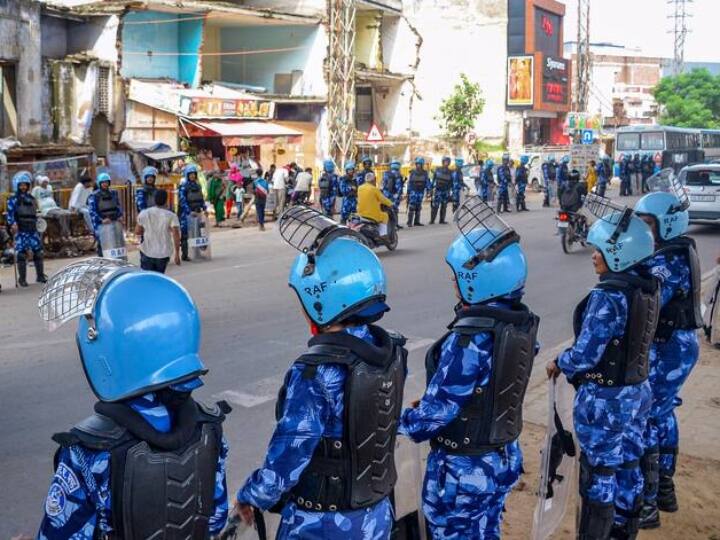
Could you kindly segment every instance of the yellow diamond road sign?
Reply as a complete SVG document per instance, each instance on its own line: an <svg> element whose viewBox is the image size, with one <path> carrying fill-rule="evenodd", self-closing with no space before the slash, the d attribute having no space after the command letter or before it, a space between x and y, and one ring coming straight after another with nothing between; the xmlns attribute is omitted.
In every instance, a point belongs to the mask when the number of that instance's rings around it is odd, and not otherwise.
<svg viewBox="0 0 720 540"><path fill-rule="evenodd" d="M381 133L376 124L373 124L366 137L366 142L383 142L384 139Z"/></svg>

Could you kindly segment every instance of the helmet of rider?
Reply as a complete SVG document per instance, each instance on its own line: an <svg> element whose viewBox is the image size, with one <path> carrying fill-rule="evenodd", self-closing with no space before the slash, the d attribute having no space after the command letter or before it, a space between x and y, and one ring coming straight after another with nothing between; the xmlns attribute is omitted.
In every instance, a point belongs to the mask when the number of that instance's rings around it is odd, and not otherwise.
<svg viewBox="0 0 720 540"><path fill-rule="evenodd" d="M447 167L448 166L449 166L451 162L451 158L448 156L443 156L441 162L442 165Z"/></svg>
<svg viewBox="0 0 720 540"><path fill-rule="evenodd" d="M107 184L109 186L111 182L111 178L110 175L106 172L102 172L97 175L97 184L102 188L103 184Z"/></svg>
<svg viewBox="0 0 720 540"><path fill-rule="evenodd" d="M345 168L344 166L345 171L351 171L355 169L355 162L352 160L348 160L345 164Z"/></svg>
<svg viewBox="0 0 720 540"><path fill-rule="evenodd" d="M197 180L198 169L196 165L192 163L191 163L187 165L186 165L183 170L183 176L185 181L191 180L190 175L194 173L194 180Z"/></svg>
<svg viewBox="0 0 720 540"><path fill-rule="evenodd" d="M494 213L491 208L478 197L474 196L466 200L458 211L455 220L460 232L447 251L446 261L452 270L457 289L463 303L476 304L522 291L527 277L527 265L524 251L520 245L518 234Z"/></svg>
<svg viewBox="0 0 720 540"><path fill-rule="evenodd" d="M340 225L311 208L292 207L281 216L279 227L281 235L287 242L301 252L296 258L290 270L289 285L295 292L306 315L314 325L320 328L353 319L359 319L366 323L378 321L389 308L386 303L386 279L384 270L378 257L348 228Z"/></svg>
<svg viewBox="0 0 720 540"><path fill-rule="evenodd" d="M547 162L550 163L555 163L555 156L553 155L548 155L547 158Z"/></svg>
<svg viewBox="0 0 720 540"><path fill-rule="evenodd" d="M581 178L580 172L576 169L572 169L569 173L568 178L569 182L575 183L580 181L580 176Z"/></svg>
<svg viewBox="0 0 720 540"><path fill-rule="evenodd" d="M415 165L418 166L416 165L424 166L425 164L425 159L422 157L416 157L414 161Z"/></svg>
<svg viewBox="0 0 720 540"><path fill-rule="evenodd" d="M163 274L143 271L120 261L93 258L73 263L53 276L45 287L38 304L42 317L53 328L79 316L76 339L85 374L93 391L102 402L114 402L141 395L154 390L190 382L207 371L199 355L200 339L200 317L195 304L186 290L177 282Z"/></svg>
<svg viewBox="0 0 720 540"><path fill-rule="evenodd" d="M689 203L688 197L672 169L668 168L658 172L646 180L651 192L645 195L636 203L634 210L636 215L653 223L655 227L655 231L661 240L670 240L686 233L689 225L689 215L688 211Z"/></svg>
<svg viewBox="0 0 720 540"><path fill-rule="evenodd" d="M148 166L143 169L142 174L142 178L144 185L149 183L153 184L157 176L158 172L156 168L151 166ZM147 181L152 178L151 182Z"/></svg>
<svg viewBox="0 0 720 540"><path fill-rule="evenodd" d="M335 165L332 159L325 159L323 163L323 170L328 173L333 173L335 169Z"/></svg>
<svg viewBox="0 0 720 540"><path fill-rule="evenodd" d="M527 165L527 164L529 161L529 156L527 155L521 155L520 159L520 163L523 165Z"/></svg>
<svg viewBox="0 0 720 540"><path fill-rule="evenodd" d="M636 161L640 160L640 155L639 153L635 153L633 157L634 160Z"/></svg>
<svg viewBox="0 0 720 540"><path fill-rule="evenodd" d="M401 168L401 164L399 160L398 160L395 159L390 162L390 169L393 171L399 171Z"/></svg>
<svg viewBox="0 0 720 540"><path fill-rule="evenodd" d="M29 190L32 185L32 175L29 171L23 170L14 174L12 182L14 192L18 192L20 184L26 184Z"/></svg>

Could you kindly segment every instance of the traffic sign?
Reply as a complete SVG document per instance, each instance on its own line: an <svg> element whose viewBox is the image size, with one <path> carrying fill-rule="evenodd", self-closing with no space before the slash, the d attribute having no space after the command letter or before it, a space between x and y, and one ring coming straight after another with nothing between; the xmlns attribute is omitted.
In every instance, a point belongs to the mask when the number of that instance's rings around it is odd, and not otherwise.
<svg viewBox="0 0 720 540"><path fill-rule="evenodd" d="M379 129L376 124L373 124L366 137L366 141L375 143L385 141Z"/></svg>
<svg viewBox="0 0 720 540"><path fill-rule="evenodd" d="M581 138L582 144L592 144L594 140L594 131L590 129L584 129L586 130L582 130L582 133Z"/></svg>

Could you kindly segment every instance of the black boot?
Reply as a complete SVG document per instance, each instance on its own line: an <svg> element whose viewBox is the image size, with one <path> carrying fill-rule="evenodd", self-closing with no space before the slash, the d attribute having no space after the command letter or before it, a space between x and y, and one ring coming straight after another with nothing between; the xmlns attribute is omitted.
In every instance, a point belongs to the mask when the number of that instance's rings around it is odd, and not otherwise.
<svg viewBox="0 0 720 540"><path fill-rule="evenodd" d="M640 512L639 525L639 529L654 529L661 526L660 516L657 504L654 500L653 502L645 502L642 507Z"/></svg>
<svg viewBox="0 0 720 540"><path fill-rule="evenodd" d="M34 263L36 271L36 282L41 283L47 283L47 277L44 273L44 259L42 254L37 254L37 252L34 256Z"/></svg>
<svg viewBox="0 0 720 540"><path fill-rule="evenodd" d="M420 216L421 208L419 208L415 210L414 222L414 226L423 226L425 225L420 222Z"/></svg>
<svg viewBox="0 0 720 540"><path fill-rule="evenodd" d="M582 502L579 529L577 536L578 540L607 540L612 530L614 517L614 507L613 503L603 504L583 499Z"/></svg>
<svg viewBox="0 0 720 540"><path fill-rule="evenodd" d="M190 259L188 255L188 238L187 233L181 233L181 257L183 261L190 261Z"/></svg>
<svg viewBox="0 0 720 540"><path fill-rule="evenodd" d="M439 223L442 224L446 224L446 218L447 204L443 204L440 208L440 219Z"/></svg>
<svg viewBox="0 0 720 540"><path fill-rule="evenodd" d="M430 223L431 225L434 224L436 219L439 208L438 206L431 206L431 214Z"/></svg>
<svg viewBox="0 0 720 540"><path fill-rule="evenodd" d="M660 473L657 501L657 508L661 511L670 513L678 511L678 505L673 482L672 476Z"/></svg>
<svg viewBox="0 0 720 540"><path fill-rule="evenodd" d="M408 213L407 226L409 228L413 227L414 213L415 212L414 209L408 209Z"/></svg>
<svg viewBox="0 0 720 540"><path fill-rule="evenodd" d="M18 255L16 263L17 264L18 280L18 285L21 287L28 287L26 279L27 269L27 265L25 255Z"/></svg>

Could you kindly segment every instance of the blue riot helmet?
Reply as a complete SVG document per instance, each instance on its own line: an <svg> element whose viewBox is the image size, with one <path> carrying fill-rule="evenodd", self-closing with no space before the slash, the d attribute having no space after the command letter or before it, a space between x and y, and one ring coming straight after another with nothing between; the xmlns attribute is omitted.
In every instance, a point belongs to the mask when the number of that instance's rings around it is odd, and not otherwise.
<svg viewBox="0 0 720 540"><path fill-rule="evenodd" d="M492 208L483 202L481 198L474 196L466 200L456 214L455 221L460 233L449 247L446 256L446 262L451 267L462 301L468 304L476 304L515 293L523 289L527 276L527 265L524 253L519 243L519 235L493 212Z"/></svg>
<svg viewBox="0 0 720 540"><path fill-rule="evenodd" d="M657 233L662 240L669 240L685 234L689 225L689 215L688 211L689 203L688 196L671 168L662 170L647 179L647 185L651 192L642 197L636 204L634 208L635 214L641 217L649 216L655 223Z"/></svg>
<svg viewBox="0 0 720 540"><path fill-rule="evenodd" d="M508 153L504 153L502 156L502 161L503 165L507 165L508 164L510 160L510 156Z"/></svg>
<svg viewBox="0 0 720 540"><path fill-rule="evenodd" d="M111 183L111 179L110 175L106 172L102 172L97 175L97 182L98 186L102 187L102 184L105 183L109 184Z"/></svg>
<svg viewBox="0 0 720 540"><path fill-rule="evenodd" d="M373 159L366 155L361 158L361 163L362 161L363 166L367 167L371 167L373 164Z"/></svg>
<svg viewBox="0 0 720 540"><path fill-rule="evenodd" d="M386 294L386 277L381 263L372 250L365 246L354 231L337 223L314 209L296 205L283 213L279 221L280 234L285 241L300 252L290 270L289 285L296 293L304 311L313 324L322 327L357 317L367 322L378 320L389 309L385 302Z"/></svg>
<svg viewBox="0 0 720 540"><path fill-rule="evenodd" d="M587 195L585 206L592 214L599 218L590 228L588 233L587 242L599 250L611 272L623 272L652 256L654 252L654 238L652 232L645 222L633 214L632 210L624 206L615 204L608 199L591 193Z"/></svg>
<svg viewBox="0 0 720 540"><path fill-rule="evenodd" d="M562 163L568 164L570 161L570 157L566 155L562 157Z"/></svg>
<svg viewBox="0 0 720 540"><path fill-rule="evenodd" d="M400 171L401 167L401 163L397 160L392 160L390 164L390 169L393 171Z"/></svg>
<svg viewBox="0 0 720 540"><path fill-rule="evenodd" d="M345 163L345 171L351 171L355 169L355 162L352 160L350 160Z"/></svg>
<svg viewBox="0 0 720 540"><path fill-rule="evenodd" d="M464 159L461 157L456 157L455 160L455 164L458 169L463 167L464 165Z"/></svg>
<svg viewBox="0 0 720 540"><path fill-rule="evenodd" d="M494 167L494 163L493 160L489 159L485 161L485 169L488 170L492 169Z"/></svg>
<svg viewBox="0 0 720 540"><path fill-rule="evenodd" d="M415 160L415 165L425 166L425 161L423 157L417 157Z"/></svg>
<svg viewBox="0 0 720 540"><path fill-rule="evenodd" d="M174 280L160 273L143 271L124 262L106 259L91 258L71 264L52 276L44 288L38 304L40 315L52 329L79 316L76 340L85 373L92 390L101 401L110 402L118 401L170 386L189 383L207 371L199 357L200 335L200 318L195 304L185 289Z"/></svg>
<svg viewBox="0 0 720 540"><path fill-rule="evenodd" d="M527 165L529 161L529 156L527 155L521 155L520 159L520 163L523 165Z"/></svg>
<svg viewBox="0 0 720 540"><path fill-rule="evenodd" d="M555 163L556 160L554 155L549 155L547 158L547 162L550 163Z"/></svg>
<svg viewBox="0 0 720 540"><path fill-rule="evenodd" d="M183 176L185 181L188 181L189 179L190 174L194 173L196 175L196 179L197 179L198 169L196 165L191 163L191 164L186 165L183 170Z"/></svg>
<svg viewBox="0 0 720 540"><path fill-rule="evenodd" d="M23 170L16 173L13 177L12 184L14 192L18 192L20 184L27 184L29 190L32 185L32 174L28 171Z"/></svg>
<svg viewBox="0 0 720 540"><path fill-rule="evenodd" d="M326 159L323 163L323 170L328 173L333 173L335 169L335 165L333 161L330 159Z"/></svg>
<svg viewBox="0 0 720 540"><path fill-rule="evenodd" d="M443 156L441 162L442 165L445 166L449 166L451 159L449 156Z"/></svg>
<svg viewBox="0 0 720 540"><path fill-rule="evenodd" d="M142 174L142 178L143 184L147 183L148 178L152 177L154 182L157 176L158 172L156 168L151 166L148 166L143 169Z"/></svg>

